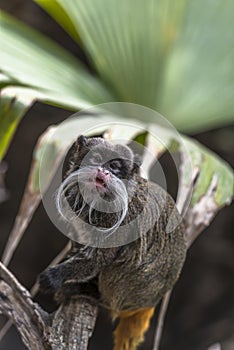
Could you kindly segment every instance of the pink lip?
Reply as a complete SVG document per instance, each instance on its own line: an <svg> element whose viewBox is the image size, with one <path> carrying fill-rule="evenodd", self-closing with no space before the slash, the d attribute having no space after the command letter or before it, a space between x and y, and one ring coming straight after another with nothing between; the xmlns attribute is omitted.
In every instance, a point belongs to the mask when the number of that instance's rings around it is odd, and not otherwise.
<svg viewBox="0 0 234 350"><path fill-rule="evenodd" d="M95 181L95 184L97 188L99 188L103 189L107 186L106 185L105 181L104 181L98 177L97 177Z"/></svg>
<svg viewBox="0 0 234 350"><path fill-rule="evenodd" d="M101 168L103 167L98 167L96 170L94 181L94 183L97 189L104 190L106 189L108 181L109 181L110 177L110 172L108 170Z"/></svg>

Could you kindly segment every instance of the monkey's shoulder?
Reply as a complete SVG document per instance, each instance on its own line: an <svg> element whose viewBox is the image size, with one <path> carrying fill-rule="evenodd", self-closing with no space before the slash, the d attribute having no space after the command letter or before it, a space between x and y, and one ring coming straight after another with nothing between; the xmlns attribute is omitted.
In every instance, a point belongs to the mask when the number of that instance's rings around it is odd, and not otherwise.
<svg viewBox="0 0 234 350"><path fill-rule="evenodd" d="M151 181L147 181L145 178L138 177L138 181L139 185L135 197L136 200L134 204L138 202L142 204L142 208L145 212L145 216L148 220L153 219L162 223L168 223L169 219L179 223L180 221L183 227L183 221L181 216L178 210L175 202L171 195L164 189L156 183Z"/></svg>

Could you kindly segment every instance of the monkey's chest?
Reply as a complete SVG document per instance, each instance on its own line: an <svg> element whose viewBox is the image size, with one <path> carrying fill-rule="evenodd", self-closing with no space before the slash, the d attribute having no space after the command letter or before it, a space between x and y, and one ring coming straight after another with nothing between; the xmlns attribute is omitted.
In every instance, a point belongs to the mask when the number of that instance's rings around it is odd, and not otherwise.
<svg viewBox="0 0 234 350"><path fill-rule="evenodd" d="M129 262L125 264L113 265L102 271L99 276L99 289L103 303L109 308L113 310L118 311L129 309L136 309L146 307L155 306L177 278L178 269L172 269L163 258L161 259L156 259L153 261L144 263L138 266L137 264L130 266Z"/></svg>

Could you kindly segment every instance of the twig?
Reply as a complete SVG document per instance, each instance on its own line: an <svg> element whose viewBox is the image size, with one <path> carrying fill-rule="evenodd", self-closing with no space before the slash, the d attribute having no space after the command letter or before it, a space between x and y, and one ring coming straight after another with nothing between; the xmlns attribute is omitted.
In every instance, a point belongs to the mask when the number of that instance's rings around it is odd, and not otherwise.
<svg viewBox="0 0 234 350"><path fill-rule="evenodd" d="M11 232L10 233L6 246L3 252L2 261L6 267L8 266L18 245L22 238L36 210L39 205L41 200L41 196L45 193L56 171L65 151L63 148L53 160L50 170L47 175L46 179L39 190L39 183L37 179L38 175L39 159L38 161L37 153L40 153L42 148L50 134L53 133L54 127L49 127L39 138L33 153L34 154L27 182L22 200Z"/></svg>
<svg viewBox="0 0 234 350"><path fill-rule="evenodd" d="M153 350L158 350L159 348L161 338L163 329L164 322L168 306L170 300L171 292L172 291L168 291L164 297L161 304L158 319L157 327L156 329L154 343Z"/></svg>
<svg viewBox="0 0 234 350"><path fill-rule="evenodd" d="M8 320L3 326L0 331L0 343L2 340L11 328L12 324L12 321L10 320Z"/></svg>
<svg viewBox="0 0 234 350"><path fill-rule="evenodd" d="M222 349L220 343L216 343L212 345L206 350L221 350Z"/></svg>
<svg viewBox="0 0 234 350"><path fill-rule="evenodd" d="M2 258L3 264L7 266L11 260L12 257L30 221L41 200L41 196L40 193L35 193L25 192L23 199L21 203L20 208L15 221L14 226L10 234L5 248L3 254Z"/></svg>

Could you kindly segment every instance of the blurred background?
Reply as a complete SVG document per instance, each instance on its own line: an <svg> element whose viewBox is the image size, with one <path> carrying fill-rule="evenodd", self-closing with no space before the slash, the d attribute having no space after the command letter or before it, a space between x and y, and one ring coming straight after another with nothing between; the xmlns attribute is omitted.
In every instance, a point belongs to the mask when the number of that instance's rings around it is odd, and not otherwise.
<svg viewBox="0 0 234 350"><path fill-rule="evenodd" d="M223 350L234 350L234 240L233 229L234 225L233 204L220 211L212 223L202 234L193 245L189 251L182 275L173 292L164 328L161 349L168 350L206 350L212 343L221 342ZM8 199L0 204L0 248L2 252L16 215L24 189L31 162L32 152L38 138L49 125L61 122L72 113L59 108L42 104L37 102L27 113L20 124L9 150L4 161L7 167L6 180L6 186L8 193ZM41 204L19 246L9 267L26 288L31 288L37 276L60 251L66 243L66 238L53 226L44 210ZM7 2L0 0L0 7L53 39L79 58L91 69L83 52L63 30L41 9L29 0L11 0ZM219 155L234 167L234 124L226 127L219 128L193 135L196 139ZM105 310L101 310L92 340L90 344L90 349L112 349L111 331L113 327ZM18 350L25 349L15 329L12 327L0 344L0 350ZM153 339L157 315L157 311L141 349L148 350L152 349ZM35 299L48 310L52 310L56 307L51 299L39 294ZM2 317L1 326L6 320Z"/></svg>

